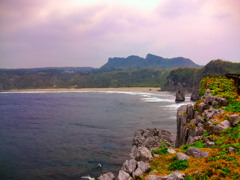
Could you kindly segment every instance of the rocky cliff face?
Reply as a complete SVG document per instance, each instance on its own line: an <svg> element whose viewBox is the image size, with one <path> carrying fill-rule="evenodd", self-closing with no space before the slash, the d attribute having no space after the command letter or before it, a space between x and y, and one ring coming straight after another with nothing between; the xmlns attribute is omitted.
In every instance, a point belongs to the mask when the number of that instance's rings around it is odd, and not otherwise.
<svg viewBox="0 0 240 180"><path fill-rule="evenodd" d="M151 151L157 149L161 143L163 143L168 147L173 147L174 145L174 141L172 136L170 132L154 128L152 129L140 129L135 132L132 144L132 147L130 155L130 159L125 161L122 166L121 170L120 170L118 175L115 179L115 176L111 173L110 172L102 175L97 179L102 180L113 180L111 179L126 180L136 178L141 175L149 171L151 166L147 163L151 161L153 157Z"/></svg>
<svg viewBox="0 0 240 180"><path fill-rule="evenodd" d="M230 123L224 122L219 123L221 124L213 123L217 120L211 119L215 116L224 112L224 110L220 109L214 109L213 106L220 106L218 107L227 106L228 102L225 98L217 97L212 96L209 89L201 99L201 103L199 105L198 111L194 111L194 107L191 105L184 105L179 108L177 112L177 135L176 140L175 147L180 147L181 145L194 143L196 141L200 139L202 139L203 135L206 131L206 127L209 131L213 132L220 131L228 127L230 127ZM216 124L218 125L213 125Z"/></svg>
<svg viewBox="0 0 240 180"><path fill-rule="evenodd" d="M178 180L190 177L197 177L196 179L211 177L226 177L226 174L222 171L226 170L225 165L221 166L222 161L225 160L227 164L231 166L233 173L228 172L227 176L230 177L239 177L237 163L239 165L237 161L229 163L230 161L238 159L240 150L239 143L240 138L239 133L240 114L231 112L227 118L216 118L226 113L223 109L214 109L215 106L223 107L228 105L228 101L224 98L212 96L210 91L208 89L204 96L194 106L190 104L181 106L177 112L177 135L175 145L176 148L170 148L174 146L171 134L164 130L153 129L139 130L135 132L132 144L132 149L130 155L130 159L125 161L116 179L113 174L107 173L98 178L101 180L110 180L114 179L121 180L139 179L154 180L158 179L165 180ZM229 128L227 137L220 131ZM220 169L219 172L223 172L222 174L219 173L215 176L215 170L212 171L213 168ZM174 170L184 170L188 167L188 171L180 173ZM230 140L227 143L222 141L228 138ZM199 161L206 163L199 166ZM211 147L215 149L209 151ZM167 169L163 174L164 168ZM158 146L164 143L164 146ZM233 136L232 132L236 133ZM236 142L234 138L238 139ZM196 162L192 160L195 158ZM207 164L212 162L212 164Z"/></svg>

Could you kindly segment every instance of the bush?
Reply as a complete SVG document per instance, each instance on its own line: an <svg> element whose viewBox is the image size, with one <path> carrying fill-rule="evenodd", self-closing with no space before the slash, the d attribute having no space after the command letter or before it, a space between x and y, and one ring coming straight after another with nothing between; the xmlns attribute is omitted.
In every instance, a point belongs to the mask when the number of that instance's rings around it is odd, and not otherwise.
<svg viewBox="0 0 240 180"><path fill-rule="evenodd" d="M164 145L163 145L159 147L159 150L152 150L152 152L150 153L155 154L167 154L167 152L168 148Z"/></svg>
<svg viewBox="0 0 240 180"><path fill-rule="evenodd" d="M210 89L213 96L223 97L230 101L236 98L237 96L237 88L234 84L234 80L226 78L227 77L223 77L219 76L221 77L213 77L211 78L207 77L203 79L200 83L200 85L199 96L203 96L208 88L209 89Z"/></svg>
<svg viewBox="0 0 240 180"><path fill-rule="evenodd" d="M219 76L221 77L211 77L213 78L205 77L200 83L200 85L199 96L203 96L208 88L209 89L211 90L211 94L214 96L226 98L230 103L229 104L224 110L234 112L240 112L240 100L238 97L237 91L237 87L234 84L234 80L230 79L225 78L227 77L223 77ZM214 106L215 109L219 109L221 107L219 106Z"/></svg>
<svg viewBox="0 0 240 180"><path fill-rule="evenodd" d="M168 170L185 170L188 166L188 161L186 160L177 160L171 164L168 168Z"/></svg>

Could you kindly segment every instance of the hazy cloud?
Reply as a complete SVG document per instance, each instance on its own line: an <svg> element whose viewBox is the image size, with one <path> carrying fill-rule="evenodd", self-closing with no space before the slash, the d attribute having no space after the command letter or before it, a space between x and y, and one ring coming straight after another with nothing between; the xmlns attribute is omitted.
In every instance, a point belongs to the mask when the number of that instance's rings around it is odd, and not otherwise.
<svg viewBox="0 0 240 180"><path fill-rule="evenodd" d="M240 14L238 8L240 5L240 1L236 0L194 0L190 2L186 0L175 1L171 0L153 1L137 3L140 1L105 1L93 0L89 1L79 0L64 1L60 0L44 0L40 1L20 0L9 0L7 1L0 1L0 67L13 67L64 66L91 66L98 67L106 63L108 57L117 56L126 56L134 54L144 56L148 53L154 53L161 56L168 57L184 56L192 59L199 64L204 64L213 59L220 58L240 62Z"/></svg>

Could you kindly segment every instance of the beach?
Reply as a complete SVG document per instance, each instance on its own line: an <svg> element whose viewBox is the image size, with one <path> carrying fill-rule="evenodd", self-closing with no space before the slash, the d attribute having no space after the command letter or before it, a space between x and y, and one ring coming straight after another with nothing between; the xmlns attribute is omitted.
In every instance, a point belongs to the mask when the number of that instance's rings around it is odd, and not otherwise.
<svg viewBox="0 0 240 180"><path fill-rule="evenodd" d="M38 89L14 89L8 90L8 92L25 91L149 91L153 90L154 91L158 91L162 89L158 87L120 87L118 88L54 88Z"/></svg>

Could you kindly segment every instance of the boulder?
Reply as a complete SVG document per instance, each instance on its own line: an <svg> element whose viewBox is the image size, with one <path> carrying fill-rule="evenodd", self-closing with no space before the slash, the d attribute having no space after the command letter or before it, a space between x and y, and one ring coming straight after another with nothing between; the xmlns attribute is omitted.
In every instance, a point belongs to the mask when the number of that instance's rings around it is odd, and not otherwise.
<svg viewBox="0 0 240 180"><path fill-rule="evenodd" d="M176 91L176 97L175 101L180 102L186 101L185 100L185 93L183 88L181 84L179 83L178 83Z"/></svg>
<svg viewBox="0 0 240 180"><path fill-rule="evenodd" d="M132 174L137 167L137 161L134 159L130 159L132 160L126 160L123 165L121 169L122 170L128 173L128 174Z"/></svg>
<svg viewBox="0 0 240 180"><path fill-rule="evenodd" d="M98 180L114 180L115 178L114 174L110 172L106 173L102 175L99 177L98 176Z"/></svg>
<svg viewBox="0 0 240 180"><path fill-rule="evenodd" d="M169 175L162 178L162 180L183 180L185 176L186 175L178 172L178 171L174 171L176 172L169 174Z"/></svg>
<svg viewBox="0 0 240 180"><path fill-rule="evenodd" d="M229 121L228 120L224 120L224 121L214 127L213 128L214 133L215 132L219 132L230 127L231 127L231 125Z"/></svg>
<svg viewBox="0 0 240 180"><path fill-rule="evenodd" d="M173 149L169 149L168 148L167 153L171 154L175 154L177 152Z"/></svg>
<svg viewBox="0 0 240 180"><path fill-rule="evenodd" d="M229 121L231 122L232 126L236 126L240 121L240 116L238 114L234 114L229 116Z"/></svg>
<svg viewBox="0 0 240 180"><path fill-rule="evenodd" d="M135 159L138 161L150 161L152 159L152 155L150 150L149 149L145 147L142 147L138 149L138 153L136 155Z"/></svg>
<svg viewBox="0 0 240 180"><path fill-rule="evenodd" d="M186 160L190 158L189 156L184 154L184 153L179 152L178 154L177 152L177 159L180 160Z"/></svg>
<svg viewBox="0 0 240 180"><path fill-rule="evenodd" d="M120 170L118 176L118 180L131 180L132 179L129 174L122 170Z"/></svg>
<svg viewBox="0 0 240 180"><path fill-rule="evenodd" d="M192 156L197 158L206 157L208 156L209 152L203 151L197 148L193 147L187 149L187 154L188 156Z"/></svg>
<svg viewBox="0 0 240 180"><path fill-rule="evenodd" d="M144 130L140 129L135 132L132 144L132 146L136 146L136 148L142 147L146 147L151 150L152 149L157 148L161 142L165 142L167 146L173 146L173 138L170 132L163 130L159 130L155 128L151 128L153 129L146 129Z"/></svg>
<svg viewBox="0 0 240 180"><path fill-rule="evenodd" d="M133 174L133 178L135 178L141 175L142 175L151 169L151 166L149 164L142 161L139 161L137 164L137 169L133 172L132 176Z"/></svg>

